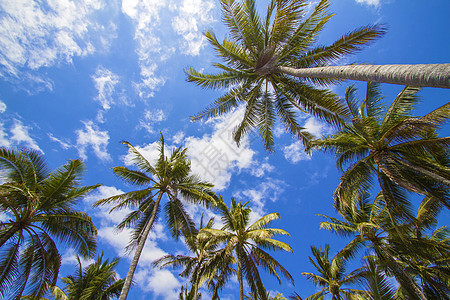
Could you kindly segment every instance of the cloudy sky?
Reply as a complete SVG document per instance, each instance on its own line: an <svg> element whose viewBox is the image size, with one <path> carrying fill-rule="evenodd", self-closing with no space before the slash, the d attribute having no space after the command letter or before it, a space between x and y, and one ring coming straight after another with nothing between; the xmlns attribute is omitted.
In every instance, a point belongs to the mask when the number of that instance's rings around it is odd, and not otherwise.
<svg viewBox="0 0 450 300"><path fill-rule="evenodd" d="M133 167L121 141L126 139L151 159L156 152L156 143L160 131L164 134L168 147L183 146L188 148L194 172L215 184L215 189L228 201L233 196L239 200L250 201L253 212L252 218L277 211L282 219L272 224L288 231L292 237L281 238L292 246L295 254L276 253L275 257L288 269L295 279L295 285L284 283L280 285L268 276L264 277L268 289L290 295L295 291L305 297L313 293L316 289L301 276L301 272L313 271L308 259L310 245L322 246L327 242L336 253L346 242L320 229L318 213L334 215L331 195L338 182L339 176L332 156L319 153L308 156L302 152L302 146L280 127L276 128L275 153L269 155L254 134L245 139L239 148L230 139L230 133L242 115L242 110L207 122L191 123L189 117L200 111L221 93L206 91L186 82L183 70L190 65L200 70L211 70L211 64L218 61L214 53L201 34L212 27L221 40L227 33L222 23L218 1L209 0L0 0L0 146L33 148L43 152L51 167L55 168L70 159L81 158L88 165L84 185L102 183L103 186L81 201L79 207L91 214L98 229L99 248L107 257L124 256L117 270L121 278L126 275L130 259L122 252L128 241L128 231L114 232L114 226L128 211L109 214L107 208L90 208L93 201L134 189L118 180L109 168L120 165ZM345 33L361 26L382 22L390 28L384 37L357 55L346 58L341 64L357 62L380 64L405 63L449 63L450 41L448 33L450 4L448 0L417 1L397 0L335 0L330 9L336 14L322 33L320 43L329 44ZM178 272L170 269L155 270L151 265L152 261L166 254L187 253L182 243L173 241L161 219L147 242L135 278L136 283L128 299L173 299L185 280L177 276ZM425 88L420 94L423 99L416 114L426 113L449 101L449 90ZM62 249L64 263L59 276L67 276L73 272L75 263L73 249ZM331 133L329 127L306 115L302 120L311 132L319 135ZM238 299L237 280L232 280L223 293L223 299ZM387 100L392 100L402 87L382 85ZM349 82L331 88L341 96ZM191 213L197 218L203 210L190 206ZM447 125L441 134L448 135L450 131ZM262 10L266 1L257 1ZM449 213L441 217L449 223Z"/></svg>

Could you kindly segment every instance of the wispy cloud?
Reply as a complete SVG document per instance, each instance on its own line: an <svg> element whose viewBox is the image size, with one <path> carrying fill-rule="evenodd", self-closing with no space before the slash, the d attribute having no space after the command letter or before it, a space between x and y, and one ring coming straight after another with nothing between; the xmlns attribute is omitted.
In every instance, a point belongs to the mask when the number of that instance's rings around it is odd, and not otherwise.
<svg viewBox="0 0 450 300"><path fill-rule="evenodd" d="M79 154L82 159L87 160L87 156L86 151L89 146L93 150L95 155L100 159L104 161L108 161L111 160L111 156L107 151L107 147L109 139L109 135L108 131L101 131L96 124L91 121L83 122L84 126L84 129L80 129L75 132L77 136L76 146Z"/></svg>
<svg viewBox="0 0 450 300"><path fill-rule="evenodd" d="M223 190L228 186L233 172L238 172L243 169L249 169L254 163L254 159L255 152L250 148L250 144L248 136L242 139L239 148L236 144L232 137L232 132L243 116L244 111L242 108L232 113L229 113L221 117L212 120L207 124L212 125L213 129L212 134L206 134L199 138L190 136L185 139L185 144L188 150L188 153L192 161L192 169L194 173L199 175L203 179L208 181L214 184L216 190Z"/></svg>
<svg viewBox="0 0 450 300"><path fill-rule="evenodd" d="M61 63L71 63L73 58L86 56L94 53L98 47L109 47L110 42L115 36L115 26L111 24L101 24L96 21L96 16L106 8L104 0L57 1L16 0L14 1L1 1L0 6L1 13L0 18L0 75L21 78L21 72L33 77L28 71L51 66ZM48 81L40 79L42 84L48 88ZM39 79L34 82L39 83Z"/></svg>
<svg viewBox="0 0 450 300"><path fill-rule="evenodd" d="M115 91L115 87L119 81L119 77L111 71L101 66L99 66L96 71L91 77L98 92L98 94L95 98L95 100L100 102L101 105L104 110L109 110L114 102L113 95Z"/></svg>
<svg viewBox="0 0 450 300"><path fill-rule="evenodd" d="M300 141L296 141L291 144L283 148L284 155L287 160L293 163L297 163L300 161L305 160L309 160L312 158L304 151L304 147L303 145Z"/></svg>
<svg viewBox="0 0 450 300"><path fill-rule="evenodd" d="M69 141L65 141L57 138L51 133L48 133L48 137L49 137L51 141L58 143L64 150L66 150L74 146L72 145L71 145Z"/></svg>
<svg viewBox="0 0 450 300"><path fill-rule="evenodd" d="M178 15L172 20L172 26L177 34L178 34L183 38L181 52L190 55L199 55L200 51L205 45L205 39L201 30L201 28L205 25L211 24L214 20L212 14L215 2L206 0L183 0L178 6Z"/></svg>
<svg viewBox="0 0 450 300"><path fill-rule="evenodd" d="M29 132L32 128L23 124L20 120L14 119L14 121L13 125L10 130L11 134L10 139L13 145L24 145L32 149L37 150L43 153L42 149L40 148L34 139L30 136Z"/></svg>
<svg viewBox="0 0 450 300"><path fill-rule="evenodd" d="M357 4L358 3L364 4L372 6L377 7L380 5L380 0L356 0Z"/></svg>
<svg viewBox="0 0 450 300"><path fill-rule="evenodd" d="M288 160L293 163L297 163L304 160L310 160L311 156L307 154L304 150L305 148L301 142L297 140L287 146L283 147L284 156ZM327 124L313 117L308 117L303 126L307 132L308 132L319 138L324 135L332 133L333 130L334 129Z"/></svg>
<svg viewBox="0 0 450 300"><path fill-rule="evenodd" d="M140 70L140 81L133 83L140 97L144 99L153 97L155 92L159 90L165 83L170 74L166 74L159 68L165 61L177 52L189 55L198 55L200 50L204 44L202 33L213 20L212 15L213 2L210 0L192 0L176 1L168 0L164 1L160 0L122 0L122 12L133 21L135 28L134 38L137 43L136 51ZM171 24L171 27L167 27L166 24Z"/></svg>
<svg viewBox="0 0 450 300"><path fill-rule="evenodd" d="M163 110L159 109L154 110L150 110L146 109L144 112L143 116L144 117L139 120L139 126L137 127L145 129L149 134L155 133L155 131L153 127L155 123L158 123L163 121L167 119L167 117Z"/></svg>
<svg viewBox="0 0 450 300"><path fill-rule="evenodd" d="M252 210L250 217L250 223L253 223L266 214L272 212L267 212L265 206L267 201L276 202L284 191L286 186L285 182L281 180L269 177L258 185L253 188L239 191L235 194L236 199L243 202L250 201L250 206Z"/></svg>
<svg viewBox="0 0 450 300"><path fill-rule="evenodd" d="M0 113L4 113L5 112L7 107L5 103L4 102L0 100Z"/></svg>

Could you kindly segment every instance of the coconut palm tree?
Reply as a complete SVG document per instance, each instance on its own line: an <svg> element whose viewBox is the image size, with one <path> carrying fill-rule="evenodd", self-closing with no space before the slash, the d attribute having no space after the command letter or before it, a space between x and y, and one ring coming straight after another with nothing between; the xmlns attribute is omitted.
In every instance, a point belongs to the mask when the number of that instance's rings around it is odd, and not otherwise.
<svg viewBox="0 0 450 300"><path fill-rule="evenodd" d="M218 264L223 265L219 268L223 277L227 274L233 273L230 267L231 263L222 263L216 259L222 257L217 249L217 245L206 240L202 240L198 238L198 231L196 230L189 235L185 235L185 242L190 251L194 255L166 255L155 261L154 264L159 267L169 266L178 267L183 267L184 269L180 274L180 276L189 278L192 285L192 288L189 294L192 300L197 300L200 289L203 283L207 282L214 294L217 294L217 290L223 286L224 280L221 281L214 277ZM203 214L200 221L199 230L206 228L212 228L214 224L214 220L212 217L205 226L203 223ZM188 292L186 288L184 292Z"/></svg>
<svg viewBox="0 0 450 300"><path fill-rule="evenodd" d="M273 143L272 129L277 115L288 131L297 136L306 144L311 137L298 125L297 112L305 112L337 125L347 113L336 95L326 90L315 88L312 84L326 85L341 79L388 82L414 86L437 86L450 87L450 64L436 65L378 66L362 65L340 66L329 66L345 56L356 52L384 34L385 28L380 25L362 27L341 37L329 46L321 46L315 45L318 35L332 16L327 10L330 4L328 0L320 0L309 16L305 17L307 4L307 0L271 0L264 16L257 15L256 0L244 0L240 2L233 0L219 0L222 6L223 20L229 31L229 37L220 42L212 30L206 31L205 36L223 62L212 64L220 71L214 75L197 71L192 67L187 70L188 80L204 88L217 89L228 88L227 92L202 112L193 117L194 120L219 116L241 105L245 105L246 109L242 122L235 129L234 138L238 144L241 137L253 128L257 128L266 148L272 151Z"/></svg>
<svg viewBox="0 0 450 300"><path fill-rule="evenodd" d="M103 261L103 252L97 259L97 260L83 269L80 258L77 256L78 267L74 275L71 275L61 279L65 284L65 293L69 300L73 299L86 300L105 300L112 299L119 296L121 290L124 283L124 279L117 279L117 273L113 270L119 262L119 258L114 258L111 262L107 259Z"/></svg>
<svg viewBox="0 0 450 300"><path fill-rule="evenodd" d="M218 201L217 206L222 216L221 219L224 225L221 229L203 228L199 233L199 238L218 245L223 244L224 251L222 253L224 257L234 255L237 263L237 272L240 294L240 299L244 300L244 288L243 284L244 276L251 290L252 295L261 299L267 299L266 291L261 279L258 267L260 265L272 275L276 277L281 284L281 280L277 272L281 272L283 276L292 282L292 277L287 270L268 253L263 250L281 250L293 252L289 245L273 238L274 235L289 235L285 230L274 228L268 228L269 224L273 221L280 218L279 213L272 213L264 216L252 224L249 224L251 209L247 206L248 202L244 203L238 202L233 198L231 198L231 207L227 206L222 199ZM226 258L221 261L229 261Z"/></svg>
<svg viewBox="0 0 450 300"><path fill-rule="evenodd" d="M5 297L19 298L23 294L38 298L44 294L48 286L54 286L57 279L61 260L56 241L63 243L68 247L73 247L82 257L92 257L95 252L97 231L89 216L85 213L74 209L78 200L100 185L81 186L80 182L85 169L83 162L79 160L72 160L55 170L50 172L42 154L34 150L21 149L20 151L1 147L0 155L0 211L11 219L0 223L0 296Z"/></svg>
<svg viewBox="0 0 450 300"><path fill-rule="evenodd" d="M352 205L341 207L339 211L344 220L340 220L329 216L323 216L328 220L321 223L321 227L344 236L354 237L341 252L342 257L352 257L363 246L367 247L376 258L377 263L386 274L394 277L400 284L403 294L412 299L428 299L425 290L420 287L418 282L423 281L430 282L429 286L436 286L435 290L445 290L443 283L448 280L446 265L450 251L448 243L448 236L445 238L445 231L441 228L436 230L431 237L424 236L422 232L419 236L413 232L417 231L416 222L409 223L393 224L391 215L381 194L379 194L373 203L369 203L367 195L359 197L357 201ZM424 206L429 199L425 199L421 206L424 210ZM432 219L431 215L423 218ZM441 276L443 280L436 280ZM422 214L427 213L422 210Z"/></svg>
<svg viewBox="0 0 450 300"><path fill-rule="evenodd" d="M356 90L352 85L346 90L345 99L351 112L352 117L351 122L346 123L339 132L319 140L312 142L313 146L336 154L338 168L342 171L348 165L341 178L341 182L335 192L335 198L339 206L347 200L356 199L351 194L365 192L371 188L373 175L376 176L384 195L392 212L402 214L404 210L396 185L412 192L435 197L450 209L450 196L448 188L450 184L450 158L448 148L450 144L450 137L438 137L435 132L443 123L450 118L450 102L444 105L422 117L414 117L410 115L418 100L417 94L418 88L406 87L400 92L389 107L384 107L380 102L382 98L377 84L368 83L366 97L360 104L355 96Z"/></svg>
<svg viewBox="0 0 450 300"><path fill-rule="evenodd" d="M119 300L125 300L129 290L135 270L149 233L159 213L161 200L166 196L167 201L164 207L166 221L174 237L178 238L184 230L186 235L196 230L194 223L184 206L182 200L197 204L201 203L207 206L215 203L215 196L211 189L212 184L202 181L195 175L190 174L191 169L189 160L186 153L187 149L179 147L173 149L169 158L165 156L165 145L162 133L159 142L159 154L154 165L128 142L123 142L128 148L133 157L133 161L140 170L134 170L121 166L113 168L114 173L127 183L143 188L141 189L118 195L97 201L94 206L113 204L111 211L128 207L137 208L124 218L117 228L121 230L127 227L134 227L128 250L136 248Z"/></svg>
<svg viewBox="0 0 450 300"><path fill-rule="evenodd" d="M306 298L306 300L321 299L327 294L331 294L333 300L337 300L346 299L359 294L365 294L365 291L361 290L343 287L343 286L356 283L362 280L364 276L364 268L359 268L346 275L346 260L341 253L337 253L330 261L329 256L330 245L326 245L323 251L311 245L311 249L315 260L313 258L309 257L310 262L312 263L319 273L320 274L316 274L308 272L303 272L302 275L306 276L308 280L312 281L317 286L322 287L322 290Z"/></svg>
<svg viewBox="0 0 450 300"><path fill-rule="evenodd" d="M376 257L372 256L366 256L366 263L364 269L364 279L367 290L365 294L360 294L353 298L355 300L387 300L398 299L395 293L395 289L389 282L387 277L377 263Z"/></svg>

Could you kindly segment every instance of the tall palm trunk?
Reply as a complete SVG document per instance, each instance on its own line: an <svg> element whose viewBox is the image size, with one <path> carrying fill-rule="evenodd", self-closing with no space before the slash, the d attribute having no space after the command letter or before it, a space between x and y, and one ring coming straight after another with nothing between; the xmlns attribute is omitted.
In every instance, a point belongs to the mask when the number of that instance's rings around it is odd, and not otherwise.
<svg viewBox="0 0 450 300"><path fill-rule="evenodd" d="M239 256L240 256L238 252L237 254L238 262L238 278L239 288L240 300L244 300L243 279L243 271L242 262Z"/></svg>
<svg viewBox="0 0 450 300"><path fill-rule="evenodd" d="M198 282L199 280L198 272L195 277L195 280L193 284L194 290L193 300L197 300L198 296L198 290L199 286Z"/></svg>
<svg viewBox="0 0 450 300"><path fill-rule="evenodd" d="M164 193L160 192L154 205L150 219L147 224L138 242L135 253L130 266L120 295L119 300L126 300L136 268L149 233L152 226L154 222L159 205L161 199Z"/></svg>
<svg viewBox="0 0 450 300"><path fill-rule="evenodd" d="M275 68L274 72L282 73L297 77L308 78L331 78L347 80L351 80L386 83L397 84L419 87L431 87L450 88L450 63L444 64L427 64L405 65L358 65L336 66L331 66L311 68L302 68L298 69L289 67L281 66Z"/></svg>

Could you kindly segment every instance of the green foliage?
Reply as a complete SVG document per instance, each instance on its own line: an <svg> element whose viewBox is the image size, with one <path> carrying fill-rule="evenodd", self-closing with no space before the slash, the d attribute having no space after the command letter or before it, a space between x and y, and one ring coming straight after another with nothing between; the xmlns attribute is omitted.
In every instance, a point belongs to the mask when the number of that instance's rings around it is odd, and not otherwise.
<svg viewBox="0 0 450 300"><path fill-rule="evenodd" d="M86 300L104 300L113 299L119 295L124 283L124 279L118 279L114 269L119 262L119 259L115 258L111 262L107 259L103 261L103 254L98 257L96 261L84 268L82 268L81 260L77 256L78 268L74 275L69 276L61 279L65 284L66 296L67 294L69 300L73 299Z"/></svg>
<svg viewBox="0 0 450 300"><path fill-rule="evenodd" d="M323 216L328 220L321 223L321 227L328 229L335 233L353 238L344 249L338 254L344 258L351 258L364 246L369 249L374 261L369 261L369 270L367 274L369 290L377 295L388 294L389 287L383 288L382 284L383 278L377 275L370 264L376 263L377 272L381 271L389 277L394 277L401 286L397 294L401 294L413 299L435 299L427 295L436 295L445 299L445 295L449 293L448 286L449 280L448 265L450 249L448 230L444 227L438 228L431 232L431 236L426 235L436 224L436 209L428 209L424 207L432 208L433 204L440 203L435 199L425 198L420 206L416 217L406 222L402 222L393 219L387 208L386 202L380 194L375 199L373 203L369 202L367 197L360 196L352 205L341 207L339 211L344 220ZM380 283L379 290L374 289L372 280Z"/></svg>
<svg viewBox="0 0 450 300"><path fill-rule="evenodd" d="M0 296L19 297L23 294L36 298L43 296L49 286L54 286L58 275L61 258L55 240L74 248L79 254L85 257L92 257L96 248L96 238L97 231L90 218L86 213L75 210L74 207L78 200L99 186L79 186L85 169L84 164L79 160L71 160L66 164L55 170L50 172L43 156L37 151L23 149L19 151L0 147L0 173L1 177L0 194L0 211L9 217L10 221L0 223Z"/></svg>
<svg viewBox="0 0 450 300"><path fill-rule="evenodd" d="M226 93L203 111L191 118L195 120L220 116L240 106L245 106L245 114L240 124L235 128L234 139L238 144L243 136L253 129L257 129L267 150L273 151L273 129L277 116L288 131L299 138L306 145L313 137L298 124L299 114L308 113L337 126L342 123L342 119L350 114L335 94L327 90L317 88L318 85L326 85L336 81L329 79L297 78L286 75L281 71L281 67L304 68L325 66L334 63L345 56L356 52L385 33L383 27L378 25L363 27L345 35L329 46L315 46L318 35L332 16L327 10L330 4L328 0L321 0L314 8L311 14L305 17L307 4L306 0L270 1L265 16L258 16L255 0L236 1L232 0L221 0L223 20L229 31L229 37L220 42L212 30L206 31L205 36L223 62L213 64L220 71L214 75L200 72L191 67L186 70L189 81L207 89L229 89Z"/></svg>
<svg viewBox="0 0 450 300"><path fill-rule="evenodd" d="M342 170L346 168L341 178L341 182L335 192L336 206L346 205L359 194L371 189L373 185L373 177L376 176L391 213L406 219L411 219L409 203L405 197L404 191L410 191L435 198L450 209L450 196L448 187L450 186L450 160L448 148L450 141L449 137L439 138L435 132L444 122L450 118L450 102L422 117L412 117L411 113L418 100L417 93L420 89L412 87L405 87L398 95L389 107L384 107L381 103L382 97L379 90L378 85L369 83L364 101L358 102L355 96L356 90L352 86L347 89L345 98L352 116L350 120L335 134L313 142L313 146L336 154L338 168Z"/></svg>
<svg viewBox="0 0 450 300"><path fill-rule="evenodd" d="M228 262L233 261L229 258L233 256L238 266L237 270L238 280L241 292L241 299L243 299L243 278L245 278L251 290L252 295L256 298L261 299L267 299L266 290L262 282L258 266L260 266L266 271L277 279L281 284L281 279L278 273L279 272L287 279L293 282L293 278L286 269L269 254L264 250L281 250L293 252L289 245L273 238L276 235L289 235L285 230L268 227L271 222L280 218L279 213L272 213L264 216L252 224L249 224L251 209L247 206L248 202L244 203L238 202L233 197L229 208L222 200L217 202L217 206L222 216L221 220L224 225L221 229L203 228L199 233L199 239L207 241L213 245L223 245L217 252L220 256L222 261ZM220 271L218 264L214 273Z"/></svg>
<svg viewBox="0 0 450 300"><path fill-rule="evenodd" d="M344 287L345 285L349 285L357 283L361 281L364 275L363 268L356 269L346 275L346 266L347 260L343 253L337 253L330 261L329 254L330 246L326 245L323 251L311 245L311 248L314 258L309 257L310 262L312 263L318 272L318 274L303 272L302 275L306 276L308 280L312 281L315 286L322 287L322 290L306 298L306 300L321 299L327 294L331 294L334 299L341 299L341 296L347 297L366 294L361 290Z"/></svg>

